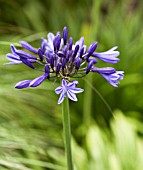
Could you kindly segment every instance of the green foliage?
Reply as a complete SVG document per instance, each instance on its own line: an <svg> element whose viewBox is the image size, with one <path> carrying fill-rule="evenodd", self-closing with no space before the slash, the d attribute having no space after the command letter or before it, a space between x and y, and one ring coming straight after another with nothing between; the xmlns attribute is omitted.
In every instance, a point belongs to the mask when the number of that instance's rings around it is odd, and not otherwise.
<svg viewBox="0 0 143 170"><path fill-rule="evenodd" d="M87 152L86 152L81 148L74 143L73 147L75 148L77 153L75 154L81 155L78 157L78 161L75 161L76 165L78 168L76 169L83 170L89 169L92 170L126 170L141 170L142 168L143 146L143 141L139 135L137 134L140 130L140 123L139 121L135 123L136 120L133 118L125 117L121 111L117 110L114 113L114 117L111 121L110 123L111 129L110 133L105 133L105 130L99 128L96 124L92 124L88 130L86 136L86 144Z"/></svg>
<svg viewBox="0 0 143 170"><path fill-rule="evenodd" d="M85 89L84 93L78 96L79 101L76 103L70 102L72 132L73 136L72 145L74 158L75 170L143 170L143 164L143 92L142 88L143 80L143 34L142 30L143 24L142 20L143 14L142 9L143 1L131 0L120 0L116 1L112 0L47 0L43 1L39 0L12 0L10 1L0 0L0 64L0 130L0 170L66 170L63 143L61 106L57 105L57 100L58 96L54 94L54 89L58 86L58 82L55 83L47 81L42 84L38 88L21 90L14 89L14 85L20 80L36 78L40 73L30 69L24 65L8 66L2 65L7 62L5 55L10 52L9 44L13 44L20 48L19 41L26 40L37 48L41 42L39 37L45 37L49 31L54 32L61 30L66 25L69 30L69 35L76 40L81 36L85 36L85 44L89 45L95 41L99 42L97 51L104 51L116 45L119 45L120 57L121 61L115 66L116 70L125 70L125 76L118 89L114 89L101 77L95 74L88 75L85 79L79 80L80 87ZM98 66L109 66L108 64L98 62Z"/></svg>

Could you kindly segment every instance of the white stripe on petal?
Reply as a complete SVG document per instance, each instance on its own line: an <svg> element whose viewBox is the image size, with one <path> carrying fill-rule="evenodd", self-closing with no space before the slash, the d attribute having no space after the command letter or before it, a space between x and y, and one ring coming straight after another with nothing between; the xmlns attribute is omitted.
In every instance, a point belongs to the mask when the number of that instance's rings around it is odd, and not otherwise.
<svg viewBox="0 0 143 170"><path fill-rule="evenodd" d="M109 51L113 51L117 49L119 47L117 46L114 47L108 50Z"/></svg>

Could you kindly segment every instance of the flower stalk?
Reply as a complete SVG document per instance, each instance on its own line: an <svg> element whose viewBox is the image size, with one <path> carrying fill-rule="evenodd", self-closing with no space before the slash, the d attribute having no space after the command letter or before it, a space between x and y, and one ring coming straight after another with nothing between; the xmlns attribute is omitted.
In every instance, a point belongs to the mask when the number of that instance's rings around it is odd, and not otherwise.
<svg viewBox="0 0 143 170"><path fill-rule="evenodd" d="M69 101L68 97L65 97L65 99L62 104L62 108L63 120L63 125L64 137L65 153L67 161L67 164L68 170L73 170L72 154L71 147L71 135L70 122L70 118L69 105Z"/></svg>

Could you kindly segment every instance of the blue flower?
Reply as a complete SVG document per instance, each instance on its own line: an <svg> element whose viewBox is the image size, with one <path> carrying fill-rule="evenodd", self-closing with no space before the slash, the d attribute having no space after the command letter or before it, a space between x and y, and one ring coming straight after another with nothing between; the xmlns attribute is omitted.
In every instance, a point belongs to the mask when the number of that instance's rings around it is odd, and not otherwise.
<svg viewBox="0 0 143 170"><path fill-rule="evenodd" d="M108 63L114 64L120 61L119 57L118 59L117 57L118 57L120 53L117 51L113 51L115 50L119 47L116 46L107 51L103 52L93 52L92 55L93 56L100 59L101 60Z"/></svg>
<svg viewBox="0 0 143 170"><path fill-rule="evenodd" d="M22 40L20 43L23 48L27 51L16 49L14 45L11 45L11 53L7 53L6 58L11 61L5 65L18 64L24 64L32 69L42 71L42 76L38 77L33 80L24 80L17 83L15 87L20 89L30 87L36 87L40 85L44 80L55 80L59 78L63 78L62 85L59 89L62 89L60 97L60 104L66 95L72 100L76 101L77 99L74 93L71 89L71 87L76 89L73 82L71 79L84 77L91 72L95 72L98 73L109 82L112 86L117 87L119 81L123 79L124 73L123 71L116 71L114 68L110 67L101 68L95 67L99 60L107 63L114 64L120 61L118 57L120 53L116 50L117 46L114 47L104 52L96 52L98 44L96 41L94 42L87 48L84 42L84 38L82 37L74 43L72 37L68 38L68 30L65 26L61 35L59 31L55 35L52 33L48 33L47 39L41 38L42 42L38 49L33 47L28 43ZM65 83L69 82L69 84Z"/></svg>
<svg viewBox="0 0 143 170"><path fill-rule="evenodd" d="M22 88L26 88L30 86L31 87L36 87L40 85L43 81L49 77L49 68L46 64L45 69L45 74L41 75L43 76L38 77L33 80L25 80L18 82L15 86L15 88L22 89Z"/></svg>
<svg viewBox="0 0 143 170"><path fill-rule="evenodd" d="M33 69L35 68L32 63L38 62L37 61L37 60L36 56L34 56L22 50L18 50L13 46L15 45L11 45L11 49L12 53L8 53L6 56L6 58L10 60L12 62L5 64L8 65L15 64L19 64L23 63L27 65L28 66Z"/></svg>
<svg viewBox="0 0 143 170"><path fill-rule="evenodd" d="M91 71L94 72L96 72L103 76L112 86L117 87L118 87L117 84L119 84L119 80L122 80L124 76L124 72L122 71L117 71L113 68L109 67L103 68L92 67Z"/></svg>
<svg viewBox="0 0 143 170"><path fill-rule="evenodd" d="M78 82L76 81L70 82L72 83L67 83L66 80L63 79L62 82L62 86L60 86L55 89L55 93L58 94L60 94L59 101L58 99L58 104L61 104L66 96L68 96L68 98L74 101L77 101L77 98L75 94L78 93L80 93L84 91L84 90L80 88L76 88L76 86Z"/></svg>

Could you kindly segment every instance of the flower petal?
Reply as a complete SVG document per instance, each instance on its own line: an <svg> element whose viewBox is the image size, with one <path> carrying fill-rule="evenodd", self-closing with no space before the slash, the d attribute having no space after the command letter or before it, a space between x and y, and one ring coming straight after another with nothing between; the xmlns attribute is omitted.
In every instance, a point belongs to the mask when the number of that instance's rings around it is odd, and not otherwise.
<svg viewBox="0 0 143 170"><path fill-rule="evenodd" d="M23 59L25 58L20 57L20 60L26 65L33 69L35 68L28 59Z"/></svg>
<svg viewBox="0 0 143 170"><path fill-rule="evenodd" d="M32 80L25 80L18 82L15 86L15 88L22 89L23 88L27 88Z"/></svg>
<svg viewBox="0 0 143 170"><path fill-rule="evenodd" d="M76 86L76 81L75 83L73 82L72 82L68 84L67 87L69 89L77 87Z"/></svg>
<svg viewBox="0 0 143 170"><path fill-rule="evenodd" d="M16 54L16 49L14 45L12 44L11 43L10 47L13 54Z"/></svg>
<svg viewBox="0 0 143 170"><path fill-rule="evenodd" d="M120 61L120 59L115 57L119 56L120 53L117 51L113 51L115 50L119 47L116 46L112 48L107 51L103 52L95 52L91 55L95 57L96 57L105 62L113 64L118 63L116 62Z"/></svg>
<svg viewBox="0 0 143 170"><path fill-rule="evenodd" d="M63 87L67 87L67 83L66 80L62 79L62 85Z"/></svg>
<svg viewBox="0 0 143 170"><path fill-rule="evenodd" d="M47 37L49 42L50 40L52 42L54 39L55 35L54 34L50 32L51 33L48 33Z"/></svg>
<svg viewBox="0 0 143 170"><path fill-rule="evenodd" d="M38 51L38 50L33 47L28 43L25 41L20 41L20 43L22 46L23 47L31 52L35 53L36 55Z"/></svg>
<svg viewBox="0 0 143 170"><path fill-rule="evenodd" d="M75 84L76 87L78 85L78 81L77 80L73 80L72 83Z"/></svg>
<svg viewBox="0 0 143 170"><path fill-rule="evenodd" d="M122 80L124 75L124 72L122 71L116 71L115 73L111 74L101 74L112 86L117 87L118 87L117 84L119 84L119 80Z"/></svg>
<svg viewBox="0 0 143 170"><path fill-rule="evenodd" d="M6 55L6 57L7 59L13 61L20 61L20 60L19 56L9 53Z"/></svg>
<svg viewBox="0 0 143 170"><path fill-rule="evenodd" d="M44 59L42 50L39 48L37 53L38 53L40 60L43 61L43 59Z"/></svg>
<svg viewBox="0 0 143 170"><path fill-rule="evenodd" d="M74 101L77 101L77 98L75 94L69 89L68 91L67 89L67 92L68 98Z"/></svg>
<svg viewBox="0 0 143 170"><path fill-rule="evenodd" d="M80 93L84 91L84 89L78 88L70 88L69 90L74 93Z"/></svg>
<svg viewBox="0 0 143 170"><path fill-rule="evenodd" d="M68 32L67 27L64 27L63 32L63 36L62 34L63 38L64 44L65 46L67 41L68 36Z"/></svg>
<svg viewBox="0 0 143 170"><path fill-rule="evenodd" d="M50 73L50 69L48 65L45 65L45 73L49 74Z"/></svg>
<svg viewBox="0 0 143 170"><path fill-rule="evenodd" d="M30 85L28 86L32 87L36 87L40 85L48 76L50 74L45 73L45 74L39 77L38 77L31 81Z"/></svg>
<svg viewBox="0 0 143 170"><path fill-rule="evenodd" d="M66 96L66 93L63 91L60 96L58 102L58 104L61 104Z"/></svg>
<svg viewBox="0 0 143 170"><path fill-rule="evenodd" d="M21 57L25 58L26 59L36 59L34 60L38 59L34 56L22 50L16 50L16 54L20 56Z"/></svg>
<svg viewBox="0 0 143 170"><path fill-rule="evenodd" d="M89 46L87 53L88 51L89 56L90 55L96 50L98 44L99 43L95 42L94 43L90 45L90 48Z"/></svg>
<svg viewBox="0 0 143 170"><path fill-rule="evenodd" d="M93 66L91 70L92 72L96 72L100 74L109 74L117 72L116 71L114 68L110 67L101 68L95 67Z"/></svg>
<svg viewBox="0 0 143 170"><path fill-rule="evenodd" d="M23 62L21 61L20 60L19 56L15 55L17 54L8 53L6 56L7 59L11 61L11 62L3 64L6 65L10 65L17 64L21 64Z"/></svg>
<svg viewBox="0 0 143 170"><path fill-rule="evenodd" d="M63 89L62 86L60 86L55 89L55 93L58 94L62 93Z"/></svg>

